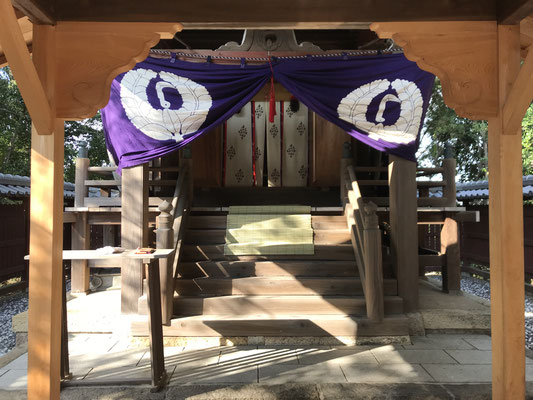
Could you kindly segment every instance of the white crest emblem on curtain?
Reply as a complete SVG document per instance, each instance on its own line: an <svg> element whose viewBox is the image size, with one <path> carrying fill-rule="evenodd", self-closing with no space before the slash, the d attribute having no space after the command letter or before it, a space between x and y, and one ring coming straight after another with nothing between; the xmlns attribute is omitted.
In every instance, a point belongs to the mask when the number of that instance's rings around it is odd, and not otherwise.
<svg viewBox="0 0 533 400"><path fill-rule="evenodd" d="M386 79L381 79L361 86L354 90L341 100L338 106L337 111L339 118L352 124L357 128L369 133L369 137L375 140L381 139L388 142L406 144L413 142L417 137L423 113L423 99L420 91L415 83L401 79L396 79L392 83ZM374 122L368 121L367 116L368 108L373 99L392 87L398 95L390 94L385 95L381 101ZM384 114L387 102L393 102L400 103L400 114L397 120L393 124L385 125Z"/></svg>
<svg viewBox="0 0 533 400"><path fill-rule="evenodd" d="M148 136L161 141L169 140L182 141L184 135L196 132L205 121L212 104L212 98L205 87L187 78L163 71L159 73L152 70L139 68L126 73L122 79L120 92L121 100L127 116L134 126ZM156 94L161 109L153 107L148 100L147 90L151 80L159 76L162 80L156 83ZM180 109L171 109L171 104L165 97L164 89L172 89L177 91L183 100Z"/></svg>

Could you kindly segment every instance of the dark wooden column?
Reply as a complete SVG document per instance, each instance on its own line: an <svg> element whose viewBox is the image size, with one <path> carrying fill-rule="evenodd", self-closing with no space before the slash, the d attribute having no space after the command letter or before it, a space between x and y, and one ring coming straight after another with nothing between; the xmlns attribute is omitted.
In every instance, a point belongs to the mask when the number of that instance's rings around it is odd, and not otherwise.
<svg viewBox="0 0 533 400"><path fill-rule="evenodd" d="M135 249L138 247L143 247L147 245L148 212L148 172L147 163L139 166L122 169L122 202L121 227L122 247L129 249ZM121 278L121 309L124 314L137 313L138 309L138 299L142 296L143 282L143 267L142 260L129 259L125 258L122 263Z"/></svg>
<svg viewBox="0 0 533 400"><path fill-rule="evenodd" d="M404 311L408 312L418 309L418 243L417 210L416 163L395 156L389 155L389 170L391 242L393 258L396 262L398 285L398 295L404 299Z"/></svg>

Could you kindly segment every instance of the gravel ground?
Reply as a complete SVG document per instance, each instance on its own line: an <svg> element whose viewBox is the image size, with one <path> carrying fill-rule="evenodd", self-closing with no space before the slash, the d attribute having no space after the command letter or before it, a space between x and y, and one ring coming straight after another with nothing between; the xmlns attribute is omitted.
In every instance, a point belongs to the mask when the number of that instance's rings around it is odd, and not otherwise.
<svg viewBox="0 0 533 400"><path fill-rule="evenodd" d="M0 297L0 356L6 353L15 346L15 335L12 331L12 317L17 314L26 311L28 307L28 294L27 289L25 290L5 295ZM70 280L67 280L66 284L67 290L70 290Z"/></svg>
<svg viewBox="0 0 533 400"><path fill-rule="evenodd" d="M461 289L465 292L475 295L490 301L490 285L488 281L483 280L469 276L470 275L463 274L461 282ZM525 318L526 338L526 347L533 350L533 299L526 291L525 304L525 310L526 314ZM431 275L427 278L441 282L441 275Z"/></svg>
<svg viewBox="0 0 533 400"><path fill-rule="evenodd" d="M12 331L11 326L12 328L11 321L12 317L17 314L27 310L28 304L28 299L27 290L22 291L2 296L0 296L0 355L5 354L15 346L15 335Z"/></svg>

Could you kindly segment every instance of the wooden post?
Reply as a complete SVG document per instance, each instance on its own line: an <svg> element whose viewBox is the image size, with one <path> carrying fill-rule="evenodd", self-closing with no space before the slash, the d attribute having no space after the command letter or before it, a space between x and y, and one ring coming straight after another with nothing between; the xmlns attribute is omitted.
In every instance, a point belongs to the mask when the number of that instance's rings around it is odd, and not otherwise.
<svg viewBox="0 0 533 400"><path fill-rule="evenodd" d="M345 185L345 180L348 173L346 168L353 163L353 160L351 150L351 146L350 142L345 142L343 145L343 154L340 163L340 192L341 202L343 206L347 196L347 189Z"/></svg>
<svg viewBox="0 0 533 400"><path fill-rule="evenodd" d="M455 181L456 173L456 160L453 158L445 158L442 163L443 173L443 180L446 181L446 185L443 188L443 198L445 198L445 207L456 207L457 203L456 198L456 185Z"/></svg>
<svg viewBox="0 0 533 400"><path fill-rule="evenodd" d="M71 291L74 293L89 293L90 277L90 270L87 260L71 260ZM88 216L86 212L78 212L76 216L76 221L72 226L72 231L71 235L72 239L72 249L77 250L86 250L90 248L90 233L88 221Z"/></svg>
<svg viewBox="0 0 533 400"><path fill-rule="evenodd" d="M28 400L59 400L60 382L62 292L62 276L63 212L64 126L63 121L53 118L53 134L44 136L33 127L31 146L31 194L30 239L29 304L28 317ZM33 61L51 104L55 104L55 26L34 25L33 40Z"/></svg>
<svg viewBox="0 0 533 400"><path fill-rule="evenodd" d="M76 159L75 180L75 194L74 207L84 207L84 201L85 197L88 197L88 188L85 184L85 182L88 178L88 170L90 163L88 156L87 148L85 142L82 142Z"/></svg>
<svg viewBox="0 0 533 400"><path fill-rule="evenodd" d="M88 189L85 182L88 178L89 159L84 141L79 149L78 158L76 159L75 182L75 194L74 207L84 207L84 200L88 195ZM71 260L71 291L74 293L89 293L90 271L87 260ZM79 250L90 249L90 235L87 214L83 212L79 212L76 217L76 221L72 227L72 249Z"/></svg>
<svg viewBox="0 0 533 400"><path fill-rule="evenodd" d="M488 155L489 175L490 272L491 300L492 368L492 383L493 399L523 399L525 395L525 356L524 277L523 214L521 135L518 131L509 132L503 121L503 108L510 88L519 73L520 63L520 34L518 26L500 26L498 28L498 68L499 90L499 111L498 116L489 120Z"/></svg>
<svg viewBox="0 0 533 400"><path fill-rule="evenodd" d="M188 146L183 148L181 153L180 164L180 174L182 166L186 166L188 171L188 183L187 187L188 192L188 196L187 196L189 204L192 204L194 195L193 163L192 152L191 148Z"/></svg>
<svg viewBox="0 0 533 400"><path fill-rule="evenodd" d="M172 259L165 258L159 260L160 287L161 293L162 317L163 324L170 325L173 313L173 303L174 285L173 266ZM159 208L161 214L156 219L156 227L157 225L156 236L157 248L166 249L174 247L174 232L172 228L173 218L170 213L173 207L169 202L163 201Z"/></svg>
<svg viewBox="0 0 533 400"><path fill-rule="evenodd" d="M122 169L122 202L121 227L122 247L129 249L134 249L138 247L143 247L147 245L148 209L148 169L146 164ZM142 296L143 286L143 268L141 260L127 259L122 260L121 281L121 308L122 312L128 314L138 312L138 299Z"/></svg>
<svg viewBox="0 0 533 400"><path fill-rule="evenodd" d="M398 294L404 301L404 311L409 312L418 309L418 259L417 204L416 163L401 158L390 154L389 159L389 181L391 240L393 259L397 266Z"/></svg>
<svg viewBox="0 0 533 400"><path fill-rule="evenodd" d="M368 318L373 321L378 322L382 322L384 315L384 302L383 279L381 236L378 223L377 206L371 202L364 206L363 214L364 222L364 262L366 270L365 279L365 298Z"/></svg>
<svg viewBox="0 0 533 400"><path fill-rule="evenodd" d="M441 228L440 240L441 242L441 253L445 255L445 264L442 269L442 290L448 293L455 294L460 293L461 287L460 248L458 222L451 218L447 217Z"/></svg>

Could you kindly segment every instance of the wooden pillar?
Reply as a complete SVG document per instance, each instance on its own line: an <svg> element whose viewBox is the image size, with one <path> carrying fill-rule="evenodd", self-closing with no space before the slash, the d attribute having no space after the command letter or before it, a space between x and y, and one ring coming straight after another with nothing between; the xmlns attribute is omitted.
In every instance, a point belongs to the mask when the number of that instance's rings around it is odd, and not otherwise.
<svg viewBox="0 0 533 400"><path fill-rule="evenodd" d="M122 200L121 227L122 247L129 249L135 249L138 247L144 247L147 245L148 211L148 172L147 164L122 169ZM143 282L143 269L142 260L128 259L122 260L121 281L121 311L126 314L137 313L138 309L138 299L142 296Z"/></svg>
<svg viewBox="0 0 533 400"><path fill-rule="evenodd" d="M62 119L54 119L52 133L48 135L41 135L32 127L31 156L31 194L30 239L29 303L28 318L28 400L38 400L59 399L60 384L61 322L62 307L61 302L62 272L63 212L64 126ZM55 27L34 24L33 41L33 60L55 116Z"/></svg>
<svg viewBox="0 0 533 400"><path fill-rule="evenodd" d="M364 260L366 272L364 286L365 284L365 296L368 319L377 322L381 322L384 317L384 301L383 278L381 232L378 225L377 206L371 202L365 205L362 211L364 222L363 240L364 242Z"/></svg>
<svg viewBox="0 0 533 400"><path fill-rule="evenodd" d="M460 248L458 222L451 218L447 217L441 229L440 239L441 243L441 253L445 255L445 264L442 269L442 287L443 291L453 294L457 294L461 289Z"/></svg>
<svg viewBox="0 0 533 400"><path fill-rule="evenodd" d="M75 194L74 207L84 207L84 200L88 195L88 189L85 182L88 178L89 159L87 155L87 148L82 145L76 161L75 180ZM71 260L71 291L74 293L89 293L90 271L87 260ZM72 227L72 249L77 250L84 250L90 248L90 236L88 222L86 213L81 212L77 214L76 221Z"/></svg>
<svg viewBox="0 0 533 400"><path fill-rule="evenodd" d="M520 63L520 34L518 26L498 26L498 71L499 93L499 112L497 117L489 119L488 155L489 183L490 263L492 354L492 381L493 399L523 399L525 395L525 330L524 307L524 262L523 229L522 160L521 133L516 131L508 131L503 121L503 107L511 86L519 73Z"/></svg>
<svg viewBox="0 0 533 400"><path fill-rule="evenodd" d="M389 180L391 243L393 258L397 265L398 295L404 299L404 311L409 312L418 309L418 242L417 219L417 197L416 174L416 163L395 156L389 155Z"/></svg>

